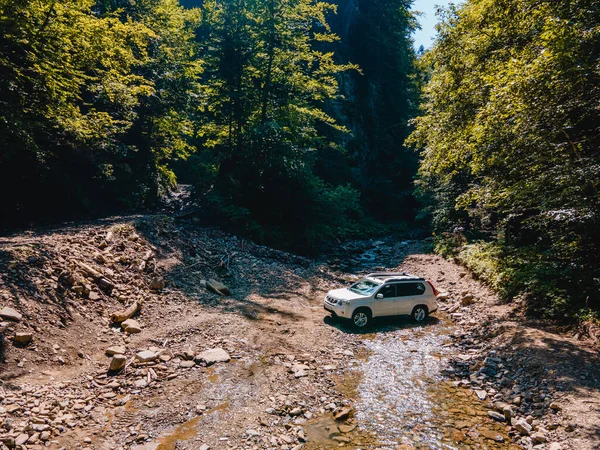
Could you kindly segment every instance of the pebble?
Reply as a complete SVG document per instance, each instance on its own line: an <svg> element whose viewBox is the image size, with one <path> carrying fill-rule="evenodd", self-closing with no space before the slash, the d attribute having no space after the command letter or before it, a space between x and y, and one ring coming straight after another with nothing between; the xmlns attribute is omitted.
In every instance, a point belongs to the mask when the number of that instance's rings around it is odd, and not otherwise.
<svg viewBox="0 0 600 450"><path fill-rule="evenodd" d="M126 356L121 354L115 354L112 358L110 363L109 370L112 371L119 371L123 369L125 367L127 360Z"/></svg>
<svg viewBox="0 0 600 450"><path fill-rule="evenodd" d="M133 319L127 319L121 323L121 326L125 332L130 334L139 333L142 331L140 324L135 320Z"/></svg>
<svg viewBox="0 0 600 450"><path fill-rule="evenodd" d="M195 361L202 362L209 366L216 363L223 362L229 362L231 358L228 352L221 348L215 348L206 350L195 356Z"/></svg>
<svg viewBox="0 0 600 450"><path fill-rule="evenodd" d="M24 344L29 344L32 340L33 338L33 334L28 332L18 332L15 334L14 341L15 343Z"/></svg>
<svg viewBox="0 0 600 450"><path fill-rule="evenodd" d="M21 321L23 315L14 309L9 307L3 307L0 311L0 317L1 317L6 320L9 320L17 322Z"/></svg>

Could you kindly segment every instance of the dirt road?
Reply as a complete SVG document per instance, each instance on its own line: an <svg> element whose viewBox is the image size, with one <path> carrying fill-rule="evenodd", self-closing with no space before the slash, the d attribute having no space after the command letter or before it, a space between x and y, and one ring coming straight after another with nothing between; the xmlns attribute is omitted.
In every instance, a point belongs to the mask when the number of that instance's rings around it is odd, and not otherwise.
<svg viewBox="0 0 600 450"><path fill-rule="evenodd" d="M173 449L426 448L507 448L598 449L598 355L584 343L517 320L519 306L499 305L495 297L454 263L426 253L428 242L387 240L351 243L317 262L256 245L215 230L177 224L163 217L138 217L3 238L0 256L0 294L4 304L22 315L19 321L5 321L0 417L3 422L2 445L10 448ZM448 294L440 303L443 310L417 328L401 317L380 322L361 335L342 323L329 319L321 307L325 291L343 285L376 266L409 271L427 277ZM134 318L141 332L128 333L110 320L111 314L137 301L143 306ZM105 352L115 350L125 356L126 368L118 373L107 372L112 359ZM232 292L224 297L205 288L209 279L221 280ZM17 333L32 336L29 343L13 343ZM102 277L115 286L104 290ZM460 305L468 293L473 304ZM80 264L93 268L92 276Z"/></svg>

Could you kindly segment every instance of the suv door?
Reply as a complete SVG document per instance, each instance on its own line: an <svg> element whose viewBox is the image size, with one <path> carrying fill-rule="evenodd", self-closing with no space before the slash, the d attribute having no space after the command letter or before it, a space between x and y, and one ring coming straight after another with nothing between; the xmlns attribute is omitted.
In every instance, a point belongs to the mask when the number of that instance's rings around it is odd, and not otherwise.
<svg viewBox="0 0 600 450"><path fill-rule="evenodd" d="M398 308L397 314L402 315L407 314L411 314L414 307L418 304L422 304L424 300L423 296L426 290L426 288L423 282L405 282L397 284Z"/></svg>
<svg viewBox="0 0 600 450"><path fill-rule="evenodd" d="M398 300L395 284L387 284L382 287L379 290L375 295L373 305L373 311L375 316L384 316L397 315L398 305L397 306ZM376 298L381 294L384 298Z"/></svg>

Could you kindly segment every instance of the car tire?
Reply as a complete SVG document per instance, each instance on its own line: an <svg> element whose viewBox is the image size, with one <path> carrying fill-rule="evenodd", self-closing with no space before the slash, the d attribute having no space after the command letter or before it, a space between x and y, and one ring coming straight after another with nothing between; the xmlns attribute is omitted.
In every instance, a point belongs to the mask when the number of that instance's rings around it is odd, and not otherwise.
<svg viewBox="0 0 600 450"><path fill-rule="evenodd" d="M429 312L427 306L423 305L418 305L413 308L413 310L411 314L411 318L413 322L420 323L424 322L427 318L429 314Z"/></svg>
<svg viewBox="0 0 600 450"><path fill-rule="evenodd" d="M371 313L368 309L364 308L359 308L353 312L352 317L352 322L353 326L359 329L364 329L371 321Z"/></svg>

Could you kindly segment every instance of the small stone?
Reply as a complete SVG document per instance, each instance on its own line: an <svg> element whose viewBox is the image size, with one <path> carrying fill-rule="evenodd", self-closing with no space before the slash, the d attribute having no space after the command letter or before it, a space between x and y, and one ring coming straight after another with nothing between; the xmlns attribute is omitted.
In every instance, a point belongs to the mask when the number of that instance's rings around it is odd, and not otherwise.
<svg viewBox="0 0 600 450"><path fill-rule="evenodd" d="M540 444L545 443L547 442L547 438L543 433L539 432L536 432L531 435L531 437L532 441L536 444Z"/></svg>
<svg viewBox="0 0 600 450"><path fill-rule="evenodd" d="M179 366L183 368L190 368L195 366L196 365L195 361L191 360L184 360L186 361L182 361Z"/></svg>
<svg viewBox="0 0 600 450"><path fill-rule="evenodd" d="M21 321L23 315L14 309L9 307L5 307L0 310L0 315L3 319L17 322Z"/></svg>
<svg viewBox="0 0 600 450"><path fill-rule="evenodd" d="M502 435L497 432L489 430L481 429L480 431L479 429L479 433L486 438L492 440L496 442L504 442L504 439Z"/></svg>
<svg viewBox="0 0 600 450"><path fill-rule="evenodd" d="M487 392L484 390L475 390L475 393L478 398L483 401L484 400L487 398Z"/></svg>
<svg viewBox="0 0 600 450"><path fill-rule="evenodd" d="M150 285L150 289L158 291L160 291L165 288L165 283L163 279L161 278L153 278L151 281Z"/></svg>
<svg viewBox="0 0 600 450"><path fill-rule="evenodd" d="M337 420L344 420L348 418L352 414L353 410L351 407L345 407L340 409L336 414L335 412L334 419Z"/></svg>
<svg viewBox="0 0 600 450"><path fill-rule="evenodd" d="M554 402L553 402L549 404L550 409L551 409L555 411L560 411L562 409L560 405L558 403Z"/></svg>
<svg viewBox="0 0 600 450"><path fill-rule="evenodd" d="M28 344L32 341L33 337L33 334L28 332L17 332L14 338L14 342L20 344Z"/></svg>
<svg viewBox="0 0 600 450"><path fill-rule="evenodd" d="M552 443L548 446L548 450L562 450L562 445L560 443L556 442L553 443Z"/></svg>
<svg viewBox="0 0 600 450"><path fill-rule="evenodd" d="M15 446L20 446L25 444L29 439L29 435L24 433L19 435L15 438Z"/></svg>
<svg viewBox="0 0 600 450"><path fill-rule="evenodd" d="M489 410L487 413L490 418L499 422L504 422L505 420L505 416L495 411Z"/></svg>
<svg viewBox="0 0 600 450"><path fill-rule="evenodd" d="M356 424L352 425L347 425L341 424L343 425L339 425L338 427L341 433L345 433L343 434L349 433L354 430L357 426Z"/></svg>
<svg viewBox="0 0 600 450"><path fill-rule="evenodd" d="M109 368L110 371L119 371L123 369L125 367L127 360L126 356L122 354L116 354L112 356L111 362Z"/></svg>
<svg viewBox="0 0 600 450"><path fill-rule="evenodd" d="M126 353L126 348L123 346L111 346L105 350L105 354L109 356L118 355L116 354L123 355Z"/></svg>
<svg viewBox="0 0 600 450"><path fill-rule="evenodd" d="M468 306L473 304L474 302L475 304L475 299L473 295L469 293L465 295L464 295L461 300L461 305L464 306Z"/></svg>
<svg viewBox="0 0 600 450"><path fill-rule="evenodd" d="M101 298L99 293L95 291L90 291L88 295L88 298L93 301L101 300L99 299Z"/></svg>
<svg viewBox="0 0 600 450"><path fill-rule="evenodd" d="M213 348L200 353L201 354L196 355L195 360L199 362L202 362L209 366L216 363L223 362L230 362L230 356L224 349L220 348Z"/></svg>
<svg viewBox="0 0 600 450"><path fill-rule="evenodd" d="M514 428L522 435L529 436L532 430L532 426L525 420L521 419L515 423Z"/></svg>
<svg viewBox="0 0 600 450"><path fill-rule="evenodd" d="M512 409L510 406L506 405L502 410L506 421L509 422L510 422L511 419L513 414Z"/></svg>
<svg viewBox="0 0 600 450"><path fill-rule="evenodd" d="M140 333L142 330L140 325L136 320L132 319L127 319L121 323L121 326L125 332L131 334L136 333Z"/></svg>
<svg viewBox="0 0 600 450"><path fill-rule="evenodd" d="M144 363L153 361L158 358L158 354L154 352L149 350L145 350L145 351L138 352L136 355L136 359L140 362Z"/></svg>
<svg viewBox="0 0 600 450"><path fill-rule="evenodd" d="M200 446L199 450L210 450L210 446L206 444L202 444L204 445Z"/></svg>
<svg viewBox="0 0 600 450"><path fill-rule="evenodd" d="M227 296L231 293L229 288L225 285L222 283L213 279L209 279L206 283L206 288L210 291L218 294L223 296Z"/></svg>

